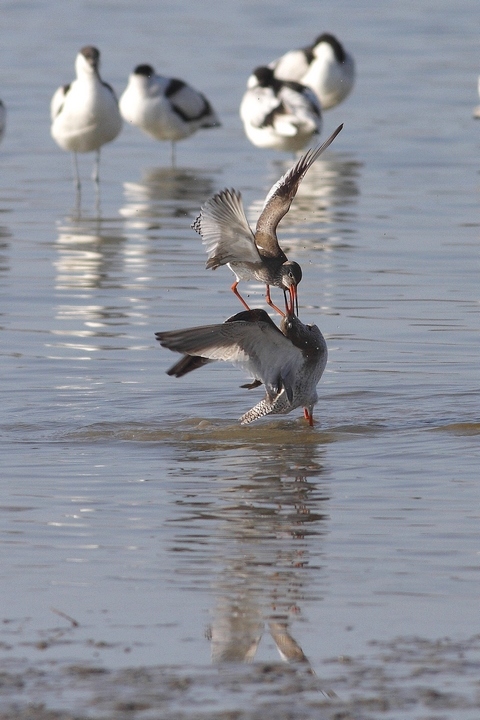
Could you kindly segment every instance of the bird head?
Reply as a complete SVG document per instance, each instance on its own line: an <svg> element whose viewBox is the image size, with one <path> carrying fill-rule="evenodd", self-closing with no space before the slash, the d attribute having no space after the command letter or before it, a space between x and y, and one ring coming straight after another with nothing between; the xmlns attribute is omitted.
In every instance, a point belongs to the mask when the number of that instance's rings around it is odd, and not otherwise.
<svg viewBox="0 0 480 720"><path fill-rule="evenodd" d="M100 52L95 46L84 46L78 53L76 62L77 72L93 73L98 74L100 59Z"/></svg>
<svg viewBox="0 0 480 720"><path fill-rule="evenodd" d="M247 84L247 88L262 87L272 87L275 81L273 69L265 66L258 66L253 72L249 78Z"/></svg>
<svg viewBox="0 0 480 720"><path fill-rule="evenodd" d="M292 315L296 311L298 315L298 307L297 286L300 282L302 278L302 271L300 265L293 261L286 261L281 267L281 285L284 291L286 310L287 315ZM287 297L287 292L289 295L289 300Z"/></svg>
<svg viewBox="0 0 480 720"><path fill-rule="evenodd" d="M325 347L325 341L317 325L313 324L305 324L292 312L286 314L281 323L281 331L295 346L300 348L308 356L310 355L315 356Z"/></svg>
<svg viewBox="0 0 480 720"><path fill-rule="evenodd" d="M142 64L135 67L134 72L135 75L143 76L148 78L152 77L155 73L153 67L147 64Z"/></svg>

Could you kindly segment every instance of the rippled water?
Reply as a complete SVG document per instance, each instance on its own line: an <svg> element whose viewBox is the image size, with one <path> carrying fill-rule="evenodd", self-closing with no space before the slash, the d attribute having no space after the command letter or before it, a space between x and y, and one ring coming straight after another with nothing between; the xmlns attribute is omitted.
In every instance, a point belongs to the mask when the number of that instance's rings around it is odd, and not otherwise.
<svg viewBox="0 0 480 720"><path fill-rule="evenodd" d="M478 70L477 4L470 0L392 4L379 9L375 3L306 2L299 8L287 2L170 4L112 2L60 4L46 1L4 4L0 94L8 109L8 131L0 147L1 433L2 651L6 660L94 661L110 667L162 664L202 667L226 661L300 659L318 672L327 657L369 655L371 642L410 636L468 638L477 630L479 558L479 309L478 123L472 119ZM280 243L305 271L299 291L301 319L318 323L329 344L329 363L320 384L315 429L309 429L298 413L240 428L236 419L262 396L239 388L245 377L235 368L217 363L177 381L164 374L175 356L155 344L154 331L223 320L241 308L229 289L233 277L226 267L207 273L203 245L190 227L204 199L227 185L240 189L253 223L269 188L292 163L292 158L251 147L243 134L237 111L246 78L252 68L326 29L337 34L357 58L358 82L350 99L326 115L324 137L342 121L345 130L307 175L279 231ZM81 156L82 207L75 208L70 159L49 138L48 104L55 87L72 79L75 52L88 42L102 49L102 75L121 93L132 67L150 61L158 71L184 78L205 92L222 118L223 128L198 134L177 147L177 168L170 168L170 150L128 127L102 154L99 206L89 177L94 159ZM263 287L253 284L244 289L254 305L263 306Z"/></svg>

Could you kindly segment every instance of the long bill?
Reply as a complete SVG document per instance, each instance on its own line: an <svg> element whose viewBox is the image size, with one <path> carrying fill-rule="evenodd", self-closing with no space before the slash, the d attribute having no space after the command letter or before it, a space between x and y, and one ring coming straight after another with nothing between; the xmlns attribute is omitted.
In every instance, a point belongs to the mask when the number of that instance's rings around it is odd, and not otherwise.
<svg viewBox="0 0 480 720"><path fill-rule="evenodd" d="M298 317L298 300L297 285L290 285L288 289L288 293L289 297L287 295L287 291L285 291L285 300L286 314L291 315L296 314Z"/></svg>

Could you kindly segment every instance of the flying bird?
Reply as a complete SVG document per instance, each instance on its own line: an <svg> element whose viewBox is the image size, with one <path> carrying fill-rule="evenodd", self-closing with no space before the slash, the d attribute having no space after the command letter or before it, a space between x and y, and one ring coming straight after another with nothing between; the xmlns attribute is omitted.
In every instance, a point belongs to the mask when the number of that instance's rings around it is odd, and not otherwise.
<svg viewBox="0 0 480 720"><path fill-rule="evenodd" d="M265 384L265 397L239 419L242 424L248 424L268 414L286 414L299 407L303 407L305 417L313 427L313 408L318 399L316 387L324 371L327 360L327 348L325 340L317 325L305 325L293 313L283 316L280 330L263 309L256 309L241 312L221 324L201 326L175 331L157 332L156 337L162 346L183 354L183 358L168 370L167 374L179 377L214 360L229 361L247 371L254 379L252 383L242 386L250 388Z"/></svg>
<svg viewBox="0 0 480 720"><path fill-rule="evenodd" d="M303 275L298 263L289 260L278 244L276 228L289 209L303 177L314 162L333 141L342 129L341 124L324 143L316 148L308 150L295 164L269 191L254 233L247 220L240 192L233 189L225 189L205 202L191 228L201 235L208 254L206 267L212 269L227 264L237 277L231 288L247 310L251 309L237 290L240 280L258 280L266 284L266 302L281 315L285 314L271 300L270 285L279 287L284 291L286 312L292 314L296 304L298 312L297 286Z"/></svg>

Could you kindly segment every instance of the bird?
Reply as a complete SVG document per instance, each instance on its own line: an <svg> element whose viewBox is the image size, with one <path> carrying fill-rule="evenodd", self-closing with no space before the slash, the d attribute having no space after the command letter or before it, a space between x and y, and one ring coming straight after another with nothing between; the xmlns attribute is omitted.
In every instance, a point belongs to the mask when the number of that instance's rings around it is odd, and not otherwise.
<svg viewBox="0 0 480 720"><path fill-rule="evenodd" d="M329 33L323 33L317 37L311 45L297 50L289 51L278 59L271 62L269 66L274 72L275 77L284 81L293 81L300 82L313 90L320 101L322 110L327 110L337 105L347 97L353 88L355 77L355 65L354 60L335 36Z"/></svg>
<svg viewBox="0 0 480 720"><path fill-rule="evenodd" d="M248 424L266 415L275 414L287 414L299 407L304 407L304 418L313 426L313 408L318 400L317 386L327 363L328 349L324 338L317 325L304 325L292 311L282 318L280 329L263 309L258 308L238 313L223 323L155 333L157 339L163 347L184 354L183 358L168 370L166 374L179 377L203 365L199 360L213 361L218 360L229 361L247 371L253 376L254 381L241 387L254 388L264 383L266 393L263 399L239 418L241 424ZM183 371L177 372L180 364ZM186 367L190 359L191 367Z"/></svg>
<svg viewBox="0 0 480 720"><path fill-rule="evenodd" d="M321 133L322 126L321 106L314 92L298 82L284 81L275 78L272 69L262 66L256 68L250 76L247 83L247 89L243 96L240 106L240 114L247 137L253 145L262 148L269 148L282 151L295 152L303 149L311 140L313 135Z"/></svg>
<svg viewBox="0 0 480 720"><path fill-rule="evenodd" d="M306 152L270 189L257 222L255 232L250 228L243 205L241 193L233 189L224 189L206 201L191 227L202 237L208 256L206 267L214 269L226 263L235 275L236 279L231 288L246 310L251 309L237 290L240 280L258 280L266 284L266 302L281 315L285 315L271 300L270 285L280 287L284 292L286 311L291 313L296 305L298 314L297 286L303 277L300 264L289 260L278 244L276 228L289 209L302 179L313 163L333 141L342 129L341 124L323 144Z"/></svg>
<svg viewBox="0 0 480 720"><path fill-rule="evenodd" d="M141 64L136 67L129 77L128 85L120 98L119 107L124 120L137 126L147 134L159 141L172 141L172 164L174 163L176 142L190 136L200 129L218 127L221 123L211 104L203 94L181 80L156 74L152 66L147 64Z"/></svg>
<svg viewBox="0 0 480 720"><path fill-rule="evenodd" d="M51 99L51 136L63 150L74 152L75 183L78 191L80 190L80 181L78 172L77 153L85 153L96 151L93 179L98 185L99 179L100 146L114 140L121 131L122 121L115 93L111 86L102 80L99 73L100 53L96 47L86 45L78 53L75 61L76 79L69 84L58 88Z"/></svg>
<svg viewBox="0 0 480 720"><path fill-rule="evenodd" d="M6 124L6 109L4 104L2 100L0 100L0 141L2 140L5 132Z"/></svg>

